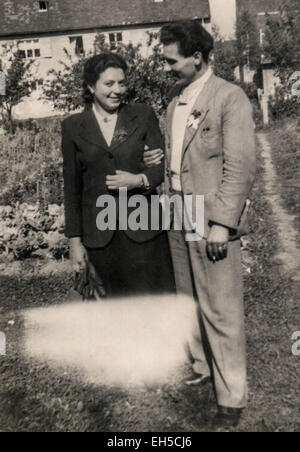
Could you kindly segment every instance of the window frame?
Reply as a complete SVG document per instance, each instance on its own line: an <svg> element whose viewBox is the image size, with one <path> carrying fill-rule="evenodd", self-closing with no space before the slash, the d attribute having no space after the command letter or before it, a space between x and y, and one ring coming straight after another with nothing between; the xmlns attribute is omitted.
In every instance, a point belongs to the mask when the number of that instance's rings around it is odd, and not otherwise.
<svg viewBox="0 0 300 452"><path fill-rule="evenodd" d="M47 0L39 0L39 12L44 13L49 11L49 1Z"/></svg>

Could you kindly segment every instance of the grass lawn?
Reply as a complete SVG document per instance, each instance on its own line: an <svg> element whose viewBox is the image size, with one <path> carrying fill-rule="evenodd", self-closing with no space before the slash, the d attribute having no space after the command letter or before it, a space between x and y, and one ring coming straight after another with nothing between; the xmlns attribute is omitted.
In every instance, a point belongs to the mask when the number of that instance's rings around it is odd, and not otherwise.
<svg viewBox="0 0 300 452"><path fill-rule="evenodd" d="M281 184L280 190L285 206L290 213L296 216L296 222L295 226L300 233L300 120L287 119L278 123L271 127L268 133L268 139L271 144L273 161Z"/></svg>
<svg viewBox="0 0 300 452"><path fill-rule="evenodd" d="M52 369L45 363L29 362L21 353L23 325L20 313L23 308L60 303L71 284L69 276L48 277L31 273L28 263L23 265L21 274L16 276L0 276L0 330L7 334L8 352L6 357L0 357L0 431L61 431L137 432L141 431L174 432L185 432L208 431L206 421L215 411L215 404L212 392L209 388L200 392L196 387L192 388L170 382L159 387L148 387L137 389L116 388L89 385L73 374ZM292 333L300 329L299 316L299 284L281 276L276 259L277 232L272 221L272 213L265 197L262 161L259 156L259 171L252 197L251 223L254 231L245 242L244 259L246 302L246 318L248 349L250 403L238 430L243 431L268 432L280 431L291 432L300 430L299 357L292 356ZM290 166L290 161L286 158L286 166Z"/></svg>

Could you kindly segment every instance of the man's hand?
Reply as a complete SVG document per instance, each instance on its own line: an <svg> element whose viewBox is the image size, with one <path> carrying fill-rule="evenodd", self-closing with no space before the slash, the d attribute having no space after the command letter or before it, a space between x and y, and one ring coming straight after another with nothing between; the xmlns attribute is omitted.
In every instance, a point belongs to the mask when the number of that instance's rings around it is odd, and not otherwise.
<svg viewBox="0 0 300 452"><path fill-rule="evenodd" d="M210 260L214 262L222 260L226 258L228 251L229 229L223 226L219 225L213 225L208 236L207 243L207 253Z"/></svg>
<svg viewBox="0 0 300 452"><path fill-rule="evenodd" d="M161 149L149 150L149 147L146 145L144 149L145 149L144 155L144 159L143 160L145 165L149 168L159 165L162 161L164 157L164 153Z"/></svg>
<svg viewBox="0 0 300 452"><path fill-rule="evenodd" d="M131 190L142 186L143 184L143 179L140 173L138 175L123 171L116 171L116 175L110 175L106 176L106 186L107 186L109 190L114 190L112 191L118 190L121 188L127 188L127 190Z"/></svg>

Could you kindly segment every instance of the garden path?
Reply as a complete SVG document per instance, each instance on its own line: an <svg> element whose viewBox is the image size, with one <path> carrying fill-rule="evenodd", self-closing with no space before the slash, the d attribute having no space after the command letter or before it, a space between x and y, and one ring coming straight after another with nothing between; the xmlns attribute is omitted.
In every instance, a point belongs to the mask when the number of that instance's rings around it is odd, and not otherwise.
<svg viewBox="0 0 300 452"><path fill-rule="evenodd" d="M266 196L272 208L274 224L275 224L278 230L278 241L279 239L277 256L281 263L283 272L294 280L296 281L300 281L300 250L297 241L297 232L294 227L295 221L295 217L287 212L280 194L280 185L272 159L270 144L265 133L258 133L258 139L262 149L262 156L264 160L264 164L265 174L264 178L265 182L265 190Z"/></svg>

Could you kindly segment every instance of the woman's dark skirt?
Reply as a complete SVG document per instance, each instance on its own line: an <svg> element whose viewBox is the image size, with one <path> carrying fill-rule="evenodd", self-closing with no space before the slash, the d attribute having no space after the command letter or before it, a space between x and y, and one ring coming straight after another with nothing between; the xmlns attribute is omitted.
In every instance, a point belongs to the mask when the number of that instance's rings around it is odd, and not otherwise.
<svg viewBox="0 0 300 452"><path fill-rule="evenodd" d="M133 241L122 231L116 231L112 240L105 248L97 249L88 249L89 258L104 282L105 288L109 297L121 297L143 295L155 295L171 293L175 293L175 282L167 234L168 233L164 232L150 241L143 243L137 243Z"/></svg>

